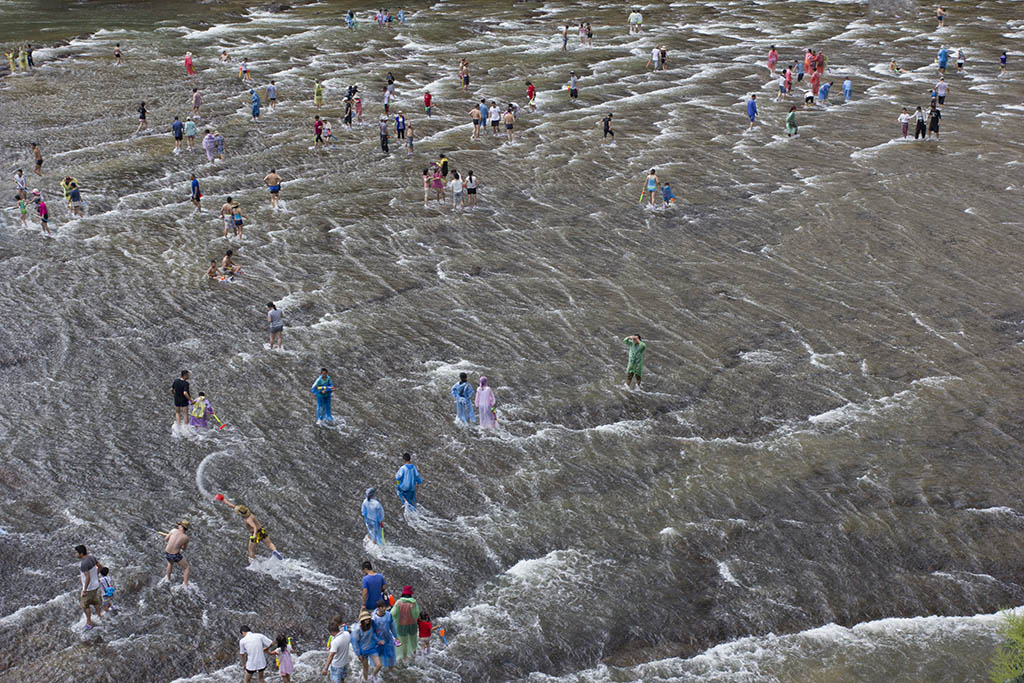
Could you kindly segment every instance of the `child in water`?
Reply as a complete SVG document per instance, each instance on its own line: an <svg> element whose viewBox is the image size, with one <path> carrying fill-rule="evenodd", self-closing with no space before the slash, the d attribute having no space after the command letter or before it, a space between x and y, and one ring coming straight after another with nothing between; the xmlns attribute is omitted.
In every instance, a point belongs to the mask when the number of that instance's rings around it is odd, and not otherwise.
<svg viewBox="0 0 1024 683"><path fill-rule="evenodd" d="M23 228L28 227L28 209L27 204L20 194L15 195L15 199L18 203L19 213Z"/></svg>
<svg viewBox="0 0 1024 683"><path fill-rule="evenodd" d="M117 612L116 608L113 604L113 596L115 591L115 587L109 577L109 567L102 567L99 572L100 573L99 586L102 591L102 609L106 612Z"/></svg>
<svg viewBox="0 0 1024 683"><path fill-rule="evenodd" d="M675 204L676 198L672 191L668 182L662 184L662 193L663 201L665 206L671 206Z"/></svg>
<svg viewBox="0 0 1024 683"><path fill-rule="evenodd" d="M419 655L425 657L430 654L430 641L434 628L431 622L429 613L423 611L417 621L419 632L419 636L420 650Z"/></svg>
<svg viewBox="0 0 1024 683"><path fill-rule="evenodd" d="M333 143L333 137L331 128L331 124L326 120L324 120L324 128L323 137L325 149L330 147Z"/></svg>
<svg viewBox="0 0 1024 683"><path fill-rule="evenodd" d="M363 110L362 102L360 97L355 97L355 105L356 119L358 124L362 124L363 122L362 114Z"/></svg>
<svg viewBox="0 0 1024 683"><path fill-rule="evenodd" d="M205 396L205 392L199 392L197 399L192 404L190 411L190 424L193 428L200 429L207 429L207 417L213 413L211 404ZM217 263L214 261L212 267Z"/></svg>
<svg viewBox="0 0 1024 683"><path fill-rule="evenodd" d="M276 639L277 648L271 652L276 656L281 680L285 683L289 683L291 675L293 672L293 663L292 658L293 648L291 644L291 638L284 635L278 635Z"/></svg>

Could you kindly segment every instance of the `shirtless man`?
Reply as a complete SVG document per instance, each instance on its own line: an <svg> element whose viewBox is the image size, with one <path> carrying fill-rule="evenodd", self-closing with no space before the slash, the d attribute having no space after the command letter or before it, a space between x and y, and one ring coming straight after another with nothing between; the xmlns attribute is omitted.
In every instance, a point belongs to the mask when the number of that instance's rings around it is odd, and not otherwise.
<svg viewBox="0 0 1024 683"><path fill-rule="evenodd" d="M232 197L228 196L224 204L222 205L220 215L221 215L224 227L224 238L228 237L229 230L233 231L234 227L232 203Z"/></svg>
<svg viewBox="0 0 1024 683"><path fill-rule="evenodd" d="M242 504L233 504L225 499L224 502L228 505L233 507L234 511L241 516L246 527L250 533L248 547L248 556L254 559L256 545L262 542L271 550L274 557L279 560L283 558L269 538L265 527L263 527L251 512L248 507Z"/></svg>
<svg viewBox="0 0 1024 683"><path fill-rule="evenodd" d="M221 268L225 275L230 277L241 271L241 266L234 263L232 257L234 252L230 249L226 251L221 263Z"/></svg>
<svg viewBox="0 0 1024 683"><path fill-rule="evenodd" d="M41 151L38 146L34 141L31 146L35 161L34 171L37 175L42 176L43 157Z"/></svg>
<svg viewBox="0 0 1024 683"><path fill-rule="evenodd" d="M509 143L513 142L514 134L514 127L515 117L511 105L503 116L506 131L507 139Z"/></svg>
<svg viewBox="0 0 1024 683"><path fill-rule="evenodd" d="M471 140L477 140L479 136L482 116L479 107L474 106L469 113L472 119L473 131L471 136Z"/></svg>
<svg viewBox="0 0 1024 683"><path fill-rule="evenodd" d="M190 569L188 562L183 556L183 551L188 548L189 540L187 533L191 524L186 520L182 520L177 524L176 528L166 535L165 557L167 562L167 566L165 574L166 579L170 582L173 565L180 563L184 571L182 585L187 586L189 581Z"/></svg>
<svg viewBox="0 0 1024 683"><path fill-rule="evenodd" d="M278 208L279 195L280 187L283 181L282 177L278 174L277 174L275 169L271 169L270 173L265 176L264 181L269 189L271 200L271 205L274 209Z"/></svg>
<svg viewBox="0 0 1024 683"><path fill-rule="evenodd" d="M212 279L218 277L218 265L216 259L211 259L209 268L206 273L207 277Z"/></svg>

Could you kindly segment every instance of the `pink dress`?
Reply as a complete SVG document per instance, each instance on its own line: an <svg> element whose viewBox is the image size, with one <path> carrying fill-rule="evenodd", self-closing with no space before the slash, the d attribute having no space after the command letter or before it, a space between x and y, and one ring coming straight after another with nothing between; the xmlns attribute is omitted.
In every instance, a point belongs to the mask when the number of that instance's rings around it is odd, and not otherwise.
<svg viewBox="0 0 1024 683"><path fill-rule="evenodd" d="M188 75L193 75L196 73L193 67L193 61L191 56L186 56L184 61Z"/></svg>
<svg viewBox="0 0 1024 683"><path fill-rule="evenodd" d="M291 651L287 649L279 649L275 651L275 653L279 660L279 674L293 674L293 663L291 653Z"/></svg>

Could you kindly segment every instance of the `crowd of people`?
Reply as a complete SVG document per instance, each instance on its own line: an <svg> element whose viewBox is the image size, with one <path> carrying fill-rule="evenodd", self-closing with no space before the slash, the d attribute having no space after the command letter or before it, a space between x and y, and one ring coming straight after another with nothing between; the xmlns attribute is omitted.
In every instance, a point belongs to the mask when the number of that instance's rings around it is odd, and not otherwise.
<svg viewBox="0 0 1024 683"><path fill-rule="evenodd" d="M363 679L372 679L384 669L428 651L433 625L414 597L413 587L406 585L397 599L387 593L385 580L368 561L363 563L361 608L351 626L339 615L326 627L327 653L322 673L335 683L347 677L350 652L361 662ZM828 68L824 53L810 48L779 71L780 54L773 44L766 59L769 72L778 76L778 102L791 98L793 87L807 79L810 90L803 96L803 108L826 106L834 80L825 81ZM443 152L423 170L424 207L433 199L455 211L476 207L479 182L473 171L459 172ZM291 637L283 634L273 639L242 625L239 652L246 682L254 675L262 682L270 655L276 657L284 680L292 674L295 649ZM476 386L462 373L450 390L458 423L476 424L485 431L498 429L497 398L487 376L480 375ZM95 627L93 619L116 611L113 598L115 590L110 571L79 545L75 549L81 575L80 605L86 616L86 630ZM187 369L171 385L176 431L224 428L205 392L192 393ZM481 99L468 112L471 142L481 141L489 123L492 137L513 143L520 109L516 103ZM911 121L916 121L915 137L938 137L940 115L951 90L944 78L951 52L943 47L936 56L940 77L933 90L927 117L919 105L913 115L905 107L899 117L902 137L907 138ZM415 127L402 109L393 114L390 107L398 97L395 77L390 71L384 79L378 129L382 153L390 154L391 135L414 154ZM184 555L189 546L190 521L184 519L164 533L164 577L169 581L176 566L183 570L183 584L188 586L192 571ZM188 103L193 113L183 121L176 115L170 125L174 154L195 151L203 98L198 87L192 87ZM262 544L280 561L284 558L270 538L267 528L244 503L232 503L219 493L216 500L226 503L240 517L247 535L249 559ZM396 496L404 511L417 511L417 489L424 481L410 454L406 452L394 477ZM368 487L359 509L370 542L385 545L384 508L374 487ZM315 398L314 422L327 427L336 424L330 407L335 386L326 368L322 368L309 390ZM32 201L45 234L49 234L47 206L38 188L29 192L24 170L15 171L18 208L24 223ZM625 386L641 385L646 344L638 334L624 338L628 351ZM220 210L224 237L241 239L246 218L240 203L228 195ZM640 199L670 207L676 200L669 183L661 181L653 167L644 179ZM342 101L342 121L347 130L363 122L363 102L357 85L349 86ZM218 131L205 126L200 143L210 165L224 159L225 139ZM283 349L284 313L271 301L266 314L271 349ZM207 274L210 278L230 279L243 272L229 248L220 260L212 259ZM68 176L60 183L70 214L84 216L84 204L78 179ZM329 121L315 113L312 126L313 150L330 149L335 139ZM263 178L272 209L278 208L284 177L272 168ZM31 69L34 64L30 44L15 52L6 53L11 71ZM264 108L259 86L248 87L250 122L259 123ZM668 69L668 52L664 46L653 47L646 68ZM189 180L189 197L197 212L202 212L200 181L193 172ZM322 111L327 93L321 80L312 82L312 109ZM262 90L271 111L278 105L279 89L272 79ZM565 86L570 102L579 98L579 78L570 70ZM643 31L643 15L634 8L626 21L630 34ZM746 102L749 127L753 130L759 115L756 92ZM578 30L580 45L592 46L593 30L589 22L580 22ZM785 120L786 135L797 136L796 105L791 105ZM237 78L249 86L254 79L247 58L241 58ZM457 77L465 92L470 85L470 63L462 58ZM31 143L35 173L42 178L44 161L39 144ZM373 15L379 29L390 29L393 16L384 8ZM537 89L527 80L525 96L530 112L536 111ZM148 110L144 101L138 106L138 134L147 129ZM424 115L430 119L436 106L432 92L423 92ZM608 112L598 125L614 141L613 112ZM841 86L844 103L853 100L853 80L846 75ZM184 58L186 78L199 74L191 51ZM956 53L957 73L964 72L966 57L962 49ZM349 30L357 29L356 15L350 10L345 19ZM120 42L113 51L116 64L124 63ZM569 24L561 32L563 50L568 46ZM903 73L894 57L889 66L893 74ZM937 14L940 26L947 18L941 6ZM1006 72L1006 52L1000 58L1001 74ZM406 23L404 10L397 11L397 23ZM223 64L231 59L225 49L218 58Z"/></svg>

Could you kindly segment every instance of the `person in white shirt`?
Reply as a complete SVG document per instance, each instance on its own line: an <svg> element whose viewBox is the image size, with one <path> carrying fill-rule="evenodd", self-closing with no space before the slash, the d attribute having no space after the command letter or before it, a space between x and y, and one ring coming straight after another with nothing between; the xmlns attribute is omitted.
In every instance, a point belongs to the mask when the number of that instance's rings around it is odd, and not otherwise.
<svg viewBox="0 0 1024 683"><path fill-rule="evenodd" d="M948 91L948 84L945 82L944 77L940 77L940 81L935 84L934 88L937 98L938 106L942 107Z"/></svg>
<svg viewBox="0 0 1024 683"><path fill-rule="evenodd" d="M258 683L264 683L267 664L266 654L268 650L274 643L265 635L251 631L248 626L242 626L240 630L242 637L239 642L239 652L244 673L244 683L250 683L254 673L258 674Z"/></svg>
<svg viewBox="0 0 1024 683"><path fill-rule="evenodd" d="M501 118L501 112L495 101L492 101L489 110L489 114L491 125L492 135L498 135L498 128Z"/></svg>
<svg viewBox="0 0 1024 683"><path fill-rule="evenodd" d="M477 199L477 180L470 169L465 179L465 189L467 196L466 197L470 207L475 207Z"/></svg>
<svg viewBox="0 0 1024 683"><path fill-rule="evenodd" d="M453 178L449 183L449 188L452 194L453 213L457 209L464 209L463 192L463 182L457 170L452 172Z"/></svg>
<svg viewBox="0 0 1024 683"><path fill-rule="evenodd" d="M904 139L908 138L909 124L913 117L909 113L907 107L904 107L902 113L898 116L898 121L901 125L901 132Z"/></svg>
<svg viewBox="0 0 1024 683"><path fill-rule="evenodd" d="M660 49L657 47L653 47L651 53L651 57L644 69L646 70L647 66L651 66L653 70L658 70L660 63Z"/></svg>
<svg viewBox="0 0 1024 683"><path fill-rule="evenodd" d="M330 683L342 683L347 676L349 667L351 635L347 629L341 629L339 624L332 622L328 628L330 635L328 650L328 657L320 674L329 676Z"/></svg>

